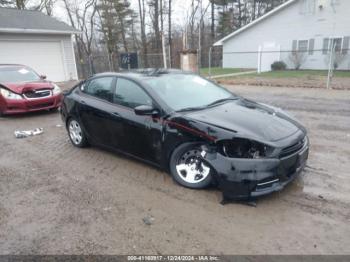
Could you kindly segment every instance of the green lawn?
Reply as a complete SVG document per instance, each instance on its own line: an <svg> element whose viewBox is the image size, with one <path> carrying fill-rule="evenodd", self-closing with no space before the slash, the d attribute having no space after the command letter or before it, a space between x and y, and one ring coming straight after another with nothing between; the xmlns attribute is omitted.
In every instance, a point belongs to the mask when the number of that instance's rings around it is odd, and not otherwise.
<svg viewBox="0 0 350 262"><path fill-rule="evenodd" d="M247 75L241 76L247 78L248 77L254 77L275 78L304 78L310 76L322 76L326 77L328 75L328 71L324 70L286 70L282 71L276 71L266 72L259 74L255 73ZM350 77L350 71L335 71L334 73L335 77Z"/></svg>
<svg viewBox="0 0 350 262"><path fill-rule="evenodd" d="M224 68L218 67L214 67L212 68L211 69L211 74L212 76L216 75L220 75L236 73L247 71L251 71L249 69L231 68ZM209 68L201 68L200 70L200 74L203 75L208 76L209 74Z"/></svg>

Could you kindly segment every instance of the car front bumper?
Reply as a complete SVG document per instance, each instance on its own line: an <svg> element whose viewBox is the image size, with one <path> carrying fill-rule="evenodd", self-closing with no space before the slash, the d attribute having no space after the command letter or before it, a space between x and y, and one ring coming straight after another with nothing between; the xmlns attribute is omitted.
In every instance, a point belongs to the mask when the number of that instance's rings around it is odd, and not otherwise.
<svg viewBox="0 0 350 262"><path fill-rule="evenodd" d="M59 95L55 95L47 97L42 98L30 99L19 99L21 100L5 99L4 97L0 96L0 112L5 115L25 113L51 109L60 107L62 102L62 94L57 94Z"/></svg>
<svg viewBox="0 0 350 262"><path fill-rule="evenodd" d="M309 152L309 146L307 142L300 151L283 158L261 159L235 159L226 157L218 153L214 156L209 154L208 155L206 160L211 164L216 171L216 179L218 184L218 188L222 191L225 199L238 200L253 198L269 194L281 190L298 176L302 171L305 168Z"/></svg>

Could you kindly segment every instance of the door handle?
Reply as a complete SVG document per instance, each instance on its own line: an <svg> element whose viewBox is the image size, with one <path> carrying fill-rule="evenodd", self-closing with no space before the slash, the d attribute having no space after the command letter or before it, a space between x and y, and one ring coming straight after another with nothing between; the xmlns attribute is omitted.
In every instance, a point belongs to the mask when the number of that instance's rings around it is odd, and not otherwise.
<svg viewBox="0 0 350 262"><path fill-rule="evenodd" d="M117 118L121 118L120 114L116 112L112 112L111 115Z"/></svg>
<svg viewBox="0 0 350 262"><path fill-rule="evenodd" d="M85 105L87 103L83 100L79 101L82 102L80 103Z"/></svg>

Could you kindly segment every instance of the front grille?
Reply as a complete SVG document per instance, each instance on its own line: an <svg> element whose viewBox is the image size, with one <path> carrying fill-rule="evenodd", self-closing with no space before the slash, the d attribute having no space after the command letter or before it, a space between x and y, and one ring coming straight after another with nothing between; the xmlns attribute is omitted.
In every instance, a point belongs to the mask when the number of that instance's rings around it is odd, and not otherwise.
<svg viewBox="0 0 350 262"><path fill-rule="evenodd" d="M303 148L306 142L306 137L305 137L301 140L300 140L296 143L290 146L283 148L280 154L280 158L282 158L293 154L297 152Z"/></svg>
<svg viewBox="0 0 350 262"><path fill-rule="evenodd" d="M51 95L51 90L49 89L42 89L44 90L29 91L25 92L24 95L25 97L29 99L42 98L47 97Z"/></svg>
<svg viewBox="0 0 350 262"><path fill-rule="evenodd" d="M54 105L54 103L52 102L48 103L42 103L29 106L27 106L31 109L36 109L50 107Z"/></svg>

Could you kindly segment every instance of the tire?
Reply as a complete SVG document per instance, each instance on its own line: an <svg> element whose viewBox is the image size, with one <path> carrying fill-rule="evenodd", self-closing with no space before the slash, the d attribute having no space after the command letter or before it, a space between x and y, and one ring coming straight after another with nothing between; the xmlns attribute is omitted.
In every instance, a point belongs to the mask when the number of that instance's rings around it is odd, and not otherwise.
<svg viewBox="0 0 350 262"><path fill-rule="evenodd" d="M195 143L187 143L181 145L175 149L171 156L169 166L170 164L170 171L173 178L176 182L185 187L193 189L202 189L208 187L213 181L213 174L215 171L202 157L200 153L202 151L200 148L201 144Z"/></svg>
<svg viewBox="0 0 350 262"><path fill-rule="evenodd" d="M70 118L68 121L67 126L68 135L73 145L80 148L83 148L88 146L88 142L85 134L83 130L79 121L74 118Z"/></svg>

